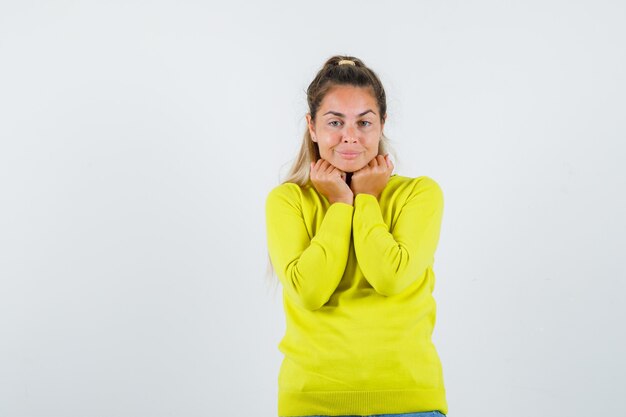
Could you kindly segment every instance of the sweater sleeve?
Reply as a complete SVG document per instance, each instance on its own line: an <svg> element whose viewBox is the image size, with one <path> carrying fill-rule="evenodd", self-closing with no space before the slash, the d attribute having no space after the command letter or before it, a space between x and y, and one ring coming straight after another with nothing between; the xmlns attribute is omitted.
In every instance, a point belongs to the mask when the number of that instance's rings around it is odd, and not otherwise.
<svg viewBox="0 0 626 417"><path fill-rule="evenodd" d="M309 236L302 210L302 199L295 187L283 186L271 191L266 201L266 221L268 250L273 267L288 297L305 309L315 310L323 306L334 292L342 278L346 265L350 246L353 206L343 203L333 203L327 210L320 226L314 236Z"/></svg>
<svg viewBox="0 0 626 417"><path fill-rule="evenodd" d="M355 198L353 225L354 246L359 266L366 278L375 290L383 295L389 296L397 294L424 277L426 268L432 265L439 238L443 209L443 194L438 184L429 177L421 177L414 179L413 189L403 205L392 229L384 221L378 201L372 194L358 194Z"/></svg>

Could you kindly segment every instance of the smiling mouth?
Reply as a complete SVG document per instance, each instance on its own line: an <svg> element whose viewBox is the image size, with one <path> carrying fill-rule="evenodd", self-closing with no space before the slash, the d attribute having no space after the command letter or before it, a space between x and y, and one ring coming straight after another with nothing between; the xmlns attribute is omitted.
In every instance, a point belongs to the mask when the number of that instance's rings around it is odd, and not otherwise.
<svg viewBox="0 0 626 417"><path fill-rule="evenodd" d="M357 158L360 154L360 153L349 152L347 153L337 152L342 158L350 160Z"/></svg>

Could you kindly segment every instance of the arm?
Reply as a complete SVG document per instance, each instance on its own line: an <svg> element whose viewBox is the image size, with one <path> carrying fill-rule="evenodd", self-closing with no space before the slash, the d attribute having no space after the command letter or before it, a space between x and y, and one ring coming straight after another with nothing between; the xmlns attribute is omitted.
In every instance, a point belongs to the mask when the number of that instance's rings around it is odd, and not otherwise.
<svg viewBox="0 0 626 417"><path fill-rule="evenodd" d="M347 263L351 234L353 206L343 203L331 204L325 215L316 235L310 238L302 214L301 197L294 187L276 187L269 195L266 201L266 219L268 248L271 261L287 295L299 305L307 310L316 310L325 304L333 293L341 280Z"/></svg>
<svg viewBox="0 0 626 417"><path fill-rule="evenodd" d="M428 177L422 177L414 180L414 187L402 208L393 229L389 232L389 226L384 222L378 200L370 194L356 194L353 224L354 245L359 266L367 279L375 290L384 295L389 296L397 294L424 277L425 269L432 265L439 238L443 209L443 194L437 183Z"/></svg>

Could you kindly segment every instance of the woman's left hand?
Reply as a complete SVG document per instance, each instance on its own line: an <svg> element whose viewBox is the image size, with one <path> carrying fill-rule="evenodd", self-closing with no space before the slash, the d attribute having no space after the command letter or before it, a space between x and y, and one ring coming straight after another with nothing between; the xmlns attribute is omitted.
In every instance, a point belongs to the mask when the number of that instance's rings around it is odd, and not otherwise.
<svg viewBox="0 0 626 417"><path fill-rule="evenodd" d="M378 200L389 179L394 168L393 164L390 159L388 154L384 155L378 155L369 162L366 166L359 170L354 172L351 178L351 182L350 186L355 196L359 193L364 193L374 195Z"/></svg>

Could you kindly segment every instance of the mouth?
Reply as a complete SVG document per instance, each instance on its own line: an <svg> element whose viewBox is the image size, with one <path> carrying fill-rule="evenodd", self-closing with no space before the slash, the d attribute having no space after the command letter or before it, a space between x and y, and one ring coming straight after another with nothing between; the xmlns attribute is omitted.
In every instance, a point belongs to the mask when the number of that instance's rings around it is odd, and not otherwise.
<svg viewBox="0 0 626 417"><path fill-rule="evenodd" d="M356 159L360 154L359 152L337 152L341 158L345 159L350 160Z"/></svg>

